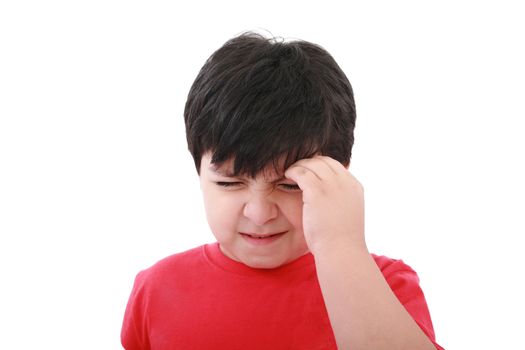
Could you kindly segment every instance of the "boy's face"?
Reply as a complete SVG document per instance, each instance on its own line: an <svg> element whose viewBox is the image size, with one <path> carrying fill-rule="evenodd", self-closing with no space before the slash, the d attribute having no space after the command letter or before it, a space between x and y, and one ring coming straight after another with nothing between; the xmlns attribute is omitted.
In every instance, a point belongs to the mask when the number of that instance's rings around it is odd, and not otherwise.
<svg viewBox="0 0 525 350"><path fill-rule="evenodd" d="M302 223L302 193L294 182L283 177L285 168L278 174L270 167L254 179L242 177L232 177L233 161L228 161L218 168L210 163L211 153L205 153L202 158L200 170L200 180L208 222L213 233L219 242L221 251L227 256L232 259L254 268L274 268L292 261L308 252L308 248L303 234Z"/></svg>

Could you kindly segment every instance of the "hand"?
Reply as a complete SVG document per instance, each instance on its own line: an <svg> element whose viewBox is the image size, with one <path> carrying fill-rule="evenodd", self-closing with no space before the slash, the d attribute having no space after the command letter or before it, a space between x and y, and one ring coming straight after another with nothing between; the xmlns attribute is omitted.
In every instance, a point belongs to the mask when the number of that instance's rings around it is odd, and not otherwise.
<svg viewBox="0 0 525 350"><path fill-rule="evenodd" d="M303 229L306 241L310 250L314 256L322 251L328 254L335 248L350 245L359 249L367 249L364 236L364 190L361 184L342 164L332 158L324 156L316 156L312 158L299 160L286 170L285 177L295 181L303 193Z"/></svg>

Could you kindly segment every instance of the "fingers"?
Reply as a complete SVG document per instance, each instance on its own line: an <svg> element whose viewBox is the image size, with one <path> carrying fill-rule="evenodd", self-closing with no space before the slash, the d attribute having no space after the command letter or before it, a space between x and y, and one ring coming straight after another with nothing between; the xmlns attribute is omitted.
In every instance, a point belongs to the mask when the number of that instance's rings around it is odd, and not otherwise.
<svg viewBox="0 0 525 350"><path fill-rule="evenodd" d="M346 172L346 168L340 163L334 159L330 157L322 156L316 156L312 158L304 159L300 160L293 164L289 169L296 167L302 167L312 172L315 176L321 180L325 180L330 178L336 175Z"/></svg>
<svg viewBox="0 0 525 350"><path fill-rule="evenodd" d="M308 168L301 165L295 165L288 168L285 172L285 177L286 177L296 182L303 192L308 192L314 189L319 187L318 185L321 180L312 170Z"/></svg>
<svg viewBox="0 0 525 350"><path fill-rule="evenodd" d="M284 172L286 177L296 182L303 192L307 192L312 194L318 190L322 191L325 186L334 184L334 180L342 174L347 172L347 169L337 161L329 157L321 156L316 156L312 158L299 160Z"/></svg>

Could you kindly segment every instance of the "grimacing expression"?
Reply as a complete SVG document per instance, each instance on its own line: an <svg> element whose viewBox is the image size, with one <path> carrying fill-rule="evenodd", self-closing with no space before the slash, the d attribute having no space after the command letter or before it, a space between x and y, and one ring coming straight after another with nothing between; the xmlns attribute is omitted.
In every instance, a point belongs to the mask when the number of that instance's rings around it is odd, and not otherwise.
<svg viewBox="0 0 525 350"><path fill-rule="evenodd" d="M270 166L254 178L232 176L233 160L228 161L218 167L211 163L211 152L206 152L202 157L200 169L200 181L208 223L220 246L222 253L232 259L254 268L274 268L290 262L307 253L308 249L303 233L302 224L302 192L294 182L289 179L284 178L284 169L278 173Z"/></svg>

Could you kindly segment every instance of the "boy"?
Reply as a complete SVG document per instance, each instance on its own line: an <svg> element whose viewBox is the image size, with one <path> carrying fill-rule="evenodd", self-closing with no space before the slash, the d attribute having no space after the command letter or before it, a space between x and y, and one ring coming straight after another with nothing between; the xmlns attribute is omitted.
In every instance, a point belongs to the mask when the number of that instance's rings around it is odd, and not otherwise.
<svg viewBox="0 0 525 350"><path fill-rule="evenodd" d="M430 315L415 272L401 261L369 254L364 237L364 203L362 186L348 170L354 138L355 108L351 85L333 58L321 47L304 41L280 42L252 33L245 33L227 42L208 59L191 87L184 113L188 145L200 178L208 222L217 242L168 257L138 274L125 314L121 337L125 349L287 349L442 349L435 342Z"/></svg>

